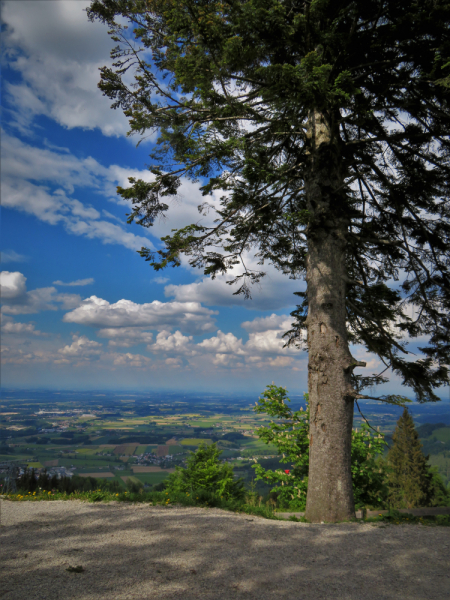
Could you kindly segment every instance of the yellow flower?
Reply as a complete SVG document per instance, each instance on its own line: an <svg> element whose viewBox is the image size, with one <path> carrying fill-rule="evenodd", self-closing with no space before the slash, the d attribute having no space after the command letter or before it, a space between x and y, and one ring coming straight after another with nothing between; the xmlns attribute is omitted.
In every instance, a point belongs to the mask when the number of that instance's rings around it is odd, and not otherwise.
<svg viewBox="0 0 450 600"><path fill-rule="evenodd" d="M116 496L120 496L119 495L117 492Z"/></svg>

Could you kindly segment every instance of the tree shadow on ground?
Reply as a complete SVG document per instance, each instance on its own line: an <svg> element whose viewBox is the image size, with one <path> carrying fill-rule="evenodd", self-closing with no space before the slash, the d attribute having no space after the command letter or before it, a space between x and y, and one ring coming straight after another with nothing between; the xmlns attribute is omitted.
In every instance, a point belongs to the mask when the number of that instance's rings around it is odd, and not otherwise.
<svg viewBox="0 0 450 600"><path fill-rule="evenodd" d="M123 600L127 599L182 600L291 599L399 600L447 599L450 587L448 557L450 532L448 528L412 526L397 527L352 524L317 525L267 520L247 515L238 515L214 509L196 509L152 507L147 505L91 504L76 502L3 502L0 553L0 600L90 600ZM79 566L85 570L80 573L68 572L66 568Z"/></svg>

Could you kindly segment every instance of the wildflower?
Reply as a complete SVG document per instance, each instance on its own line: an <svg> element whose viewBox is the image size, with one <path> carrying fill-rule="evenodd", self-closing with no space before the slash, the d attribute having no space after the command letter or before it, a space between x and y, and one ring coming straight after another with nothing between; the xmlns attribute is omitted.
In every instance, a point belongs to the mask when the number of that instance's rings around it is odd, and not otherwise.
<svg viewBox="0 0 450 600"><path fill-rule="evenodd" d="M288 475L290 472L290 470L285 470L284 472Z"/></svg>

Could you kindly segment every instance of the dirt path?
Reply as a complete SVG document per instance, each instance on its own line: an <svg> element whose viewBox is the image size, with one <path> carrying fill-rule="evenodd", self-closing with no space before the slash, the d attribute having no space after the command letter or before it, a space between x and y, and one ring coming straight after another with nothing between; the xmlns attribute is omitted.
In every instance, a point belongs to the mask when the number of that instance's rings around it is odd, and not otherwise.
<svg viewBox="0 0 450 600"><path fill-rule="evenodd" d="M368 524L314 525L266 520L212 509L151 507L147 505L93 504L78 502L17 502L1 501L0 554L0 600L204 600L263 600L267 599L310 600L448 600L450 596L450 528L414 526L375 526ZM86 570L80 573L67 572L67 567L80 565Z"/></svg>

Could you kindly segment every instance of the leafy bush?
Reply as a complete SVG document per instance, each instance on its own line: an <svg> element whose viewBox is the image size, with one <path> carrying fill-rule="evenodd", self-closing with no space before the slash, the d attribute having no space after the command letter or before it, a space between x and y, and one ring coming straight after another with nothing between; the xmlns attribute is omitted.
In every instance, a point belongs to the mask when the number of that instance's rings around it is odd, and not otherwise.
<svg viewBox="0 0 450 600"><path fill-rule="evenodd" d="M275 445L282 457L281 462L288 464L291 468L274 470L266 469L260 464L253 465L257 480L261 480L272 486L272 492L276 493L279 506L285 508L304 510L306 505L306 497L308 481L309 453L309 414L308 395L305 393L306 410L293 411L285 402L290 402L285 389L269 384L254 409L257 413L265 413L272 417L276 418L278 422L272 421L269 426L260 427L257 431L259 437L265 442ZM387 492L384 482L385 475L383 463L376 458L382 454L385 444L382 434L372 431L365 423L359 433L356 429L352 433L352 471L353 487L356 507L383 505Z"/></svg>
<svg viewBox="0 0 450 600"><path fill-rule="evenodd" d="M143 491L144 485L142 482L138 481L134 481L130 479L126 482L126 487L129 492L134 493L139 493Z"/></svg>
<svg viewBox="0 0 450 600"><path fill-rule="evenodd" d="M206 492L225 499L239 499L244 497L245 493L242 480L235 480L232 467L226 463L220 463L219 458L221 453L215 444L207 445L202 442L195 453L191 453L187 460L187 468L176 467L175 472L171 474L167 480L166 487L168 494L195 494Z"/></svg>

